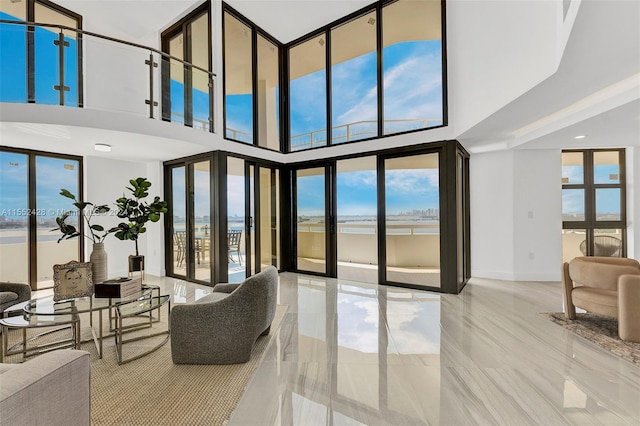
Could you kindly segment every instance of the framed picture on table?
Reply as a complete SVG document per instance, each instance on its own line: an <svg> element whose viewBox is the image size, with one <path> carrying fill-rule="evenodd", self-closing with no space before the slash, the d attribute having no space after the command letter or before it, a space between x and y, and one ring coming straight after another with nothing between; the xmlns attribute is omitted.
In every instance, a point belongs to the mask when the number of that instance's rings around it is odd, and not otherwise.
<svg viewBox="0 0 640 426"><path fill-rule="evenodd" d="M82 262L72 261L65 264L57 264L53 266L54 292L54 301L64 300L83 297L88 297L92 296L94 291L92 277L91 262Z"/></svg>

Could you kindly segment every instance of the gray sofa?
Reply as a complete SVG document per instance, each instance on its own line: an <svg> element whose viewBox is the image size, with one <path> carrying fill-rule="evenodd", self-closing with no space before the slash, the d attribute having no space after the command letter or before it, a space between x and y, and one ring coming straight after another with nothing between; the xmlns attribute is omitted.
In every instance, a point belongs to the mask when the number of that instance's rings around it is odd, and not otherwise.
<svg viewBox="0 0 640 426"><path fill-rule="evenodd" d="M176 305L172 308L170 318L172 360L176 364L231 364L247 362L250 358L253 345L259 336L268 334L275 314L278 274L275 267L269 265L266 269L238 284L219 284L215 286L212 293L193 303Z"/></svg>
<svg viewBox="0 0 640 426"><path fill-rule="evenodd" d="M30 300L31 296L31 290L29 285L25 283L18 283L0 282L0 314L7 308L15 304Z"/></svg>
<svg viewBox="0 0 640 426"><path fill-rule="evenodd" d="M0 364L0 423L4 425L91 425L91 414L90 356L89 352L77 350L60 350L46 353L33 358L22 364Z"/></svg>

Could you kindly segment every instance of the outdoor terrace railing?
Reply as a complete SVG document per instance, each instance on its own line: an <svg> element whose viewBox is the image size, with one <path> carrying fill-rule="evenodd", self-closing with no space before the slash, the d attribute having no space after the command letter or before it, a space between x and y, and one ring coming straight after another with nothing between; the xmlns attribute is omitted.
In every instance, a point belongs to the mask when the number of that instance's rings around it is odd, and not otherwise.
<svg viewBox="0 0 640 426"><path fill-rule="evenodd" d="M360 121L332 127L331 132L333 144L337 144L369 138L376 137L378 133L378 123L375 119L370 121ZM442 122L442 118L421 118L417 119L406 119L384 120L384 135L408 131L422 129L437 125ZM327 133L326 129L321 129L316 131L295 135L291 137L291 150L294 151L323 146L327 145Z"/></svg>
<svg viewBox="0 0 640 426"><path fill-rule="evenodd" d="M206 69L154 48L104 35L61 25L1 19L0 24L0 35L3 39L3 48L0 52L2 80L0 84L0 102L48 104L108 111L120 112L173 122L211 132L215 132L214 119L215 81L216 75Z"/></svg>

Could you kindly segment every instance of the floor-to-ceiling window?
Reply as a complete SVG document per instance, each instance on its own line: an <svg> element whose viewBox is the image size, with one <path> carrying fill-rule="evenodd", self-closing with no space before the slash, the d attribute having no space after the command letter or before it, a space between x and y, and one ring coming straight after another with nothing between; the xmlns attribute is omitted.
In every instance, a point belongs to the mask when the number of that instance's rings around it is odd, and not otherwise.
<svg viewBox="0 0 640 426"><path fill-rule="evenodd" d="M13 21L32 22L46 25L37 27L11 24L0 24L0 73L4 76L0 80L0 102L26 102L58 105L83 106L82 85L81 35L72 30L56 28L55 24L81 30L83 17L48 0L0 1L0 18Z"/></svg>
<svg viewBox="0 0 640 426"><path fill-rule="evenodd" d="M443 42L441 1L424 1L400 0L386 5L382 8L383 64L384 134L389 134L438 126L444 124L443 91L443 63L442 56Z"/></svg>
<svg viewBox="0 0 640 426"><path fill-rule="evenodd" d="M625 151L621 149L605 149L601 150L568 150L562 152L562 209L563 231L563 262L579 256L595 256L624 257L626 253L626 238L625 157Z"/></svg>
<svg viewBox="0 0 640 426"><path fill-rule="evenodd" d="M327 145L326 82L326 34L323 33L295 46L289 49L289 125L291 150L299 150Z"/></svg>
<svg viewBox="0 0 640 426"><path fill-rule="evenodd" d="M162 116L164 120L182 124L207 131L213 131L213 96L213 82L210 75L207 71L211 71L211 33L209 13L209 2L205 2L203 5L162 33L162 50L173 58L162 57L163 79ZM181 61L185 61L193 65L187 65Z"/></svg>
<svg viewBox="0 0 640 426"><path fill-rule="evenodd" d="M227 11L224 11L224 47L225 115L225 137L232 140L253 144L253 87L252 44L252 31L250 27Z"/></svg>
<svg viewBox="0 0 640 426"><path fill-rule="evenodd" d="M82 160L78 157L22 150L3 149L0 154L0 281L29 282L33 290L53 287L53 265L66 263L72 260L83 260L82 252L83 244L82 237L58 241L62 234L51 231L57 227L55 218L68 211L72 212L71 218L66 222L81 230L81 224L77 221L78 213L68 198L61 196L60 192L63 188L80 197L82 193L81 179L82 173Z"/></svg>
<svg viewBox="0 0 640 426"><path fill-rule="evenodd" d="M332 161L320 161L297 164L293 171L293 195L294 251L296 258L296 270L364 282L372 282L456 293L462 289L470 276L469 258L468 155L459 144L444 142L425 145L411 149L385 150L369 156L357 155Z"/></svg>
<svg viewBox="0 0 640 426"><path fill-rule="evenodd" d="M278 151L280 150L281 119L281 79L280 46L278 42L230 7L225 4L223 8L224 64L224 96L225 138Z"/></svg>
<svg viewBox="0 0 640 426"><path fill-rule="evenodd" d="M378 102L377 79L377 11L374 10L330 30L331 46L331 144L336 144L374 137L378 135Z"/></svg>
<svg viewBox="0 0 640 426"><path fill-rule="evenodd" d="M441 126L446 124L445 89L444 33L442 24L444 12L441 0L398 0L378 2L365 9L292 42L287 46L289 109L289 151L295 151Z"/></svg>

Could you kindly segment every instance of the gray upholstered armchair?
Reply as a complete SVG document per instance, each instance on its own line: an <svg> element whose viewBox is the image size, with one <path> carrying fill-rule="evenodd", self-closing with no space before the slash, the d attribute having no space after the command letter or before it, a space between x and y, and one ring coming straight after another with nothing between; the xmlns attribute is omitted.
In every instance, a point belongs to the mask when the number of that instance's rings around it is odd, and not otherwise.
<svg viewBox="0 0 640 426"><path fill-rule="evenodd" d="M172 308L170 319L172 361L177 364L231 364L247 362L250 358L253 345L259 336L268 334L275 314L278 273L275 267L270 267L238 284L219 284L215 286L212 293L193 303L176 305Z"/></svg>
<svg viewBox="0 0 640 426"><path fill-rule="evenodd" d="M7 308L11 306L31 299L31 290L29 285L25 283L16 283L0 282L0 314Z"/></svg>

